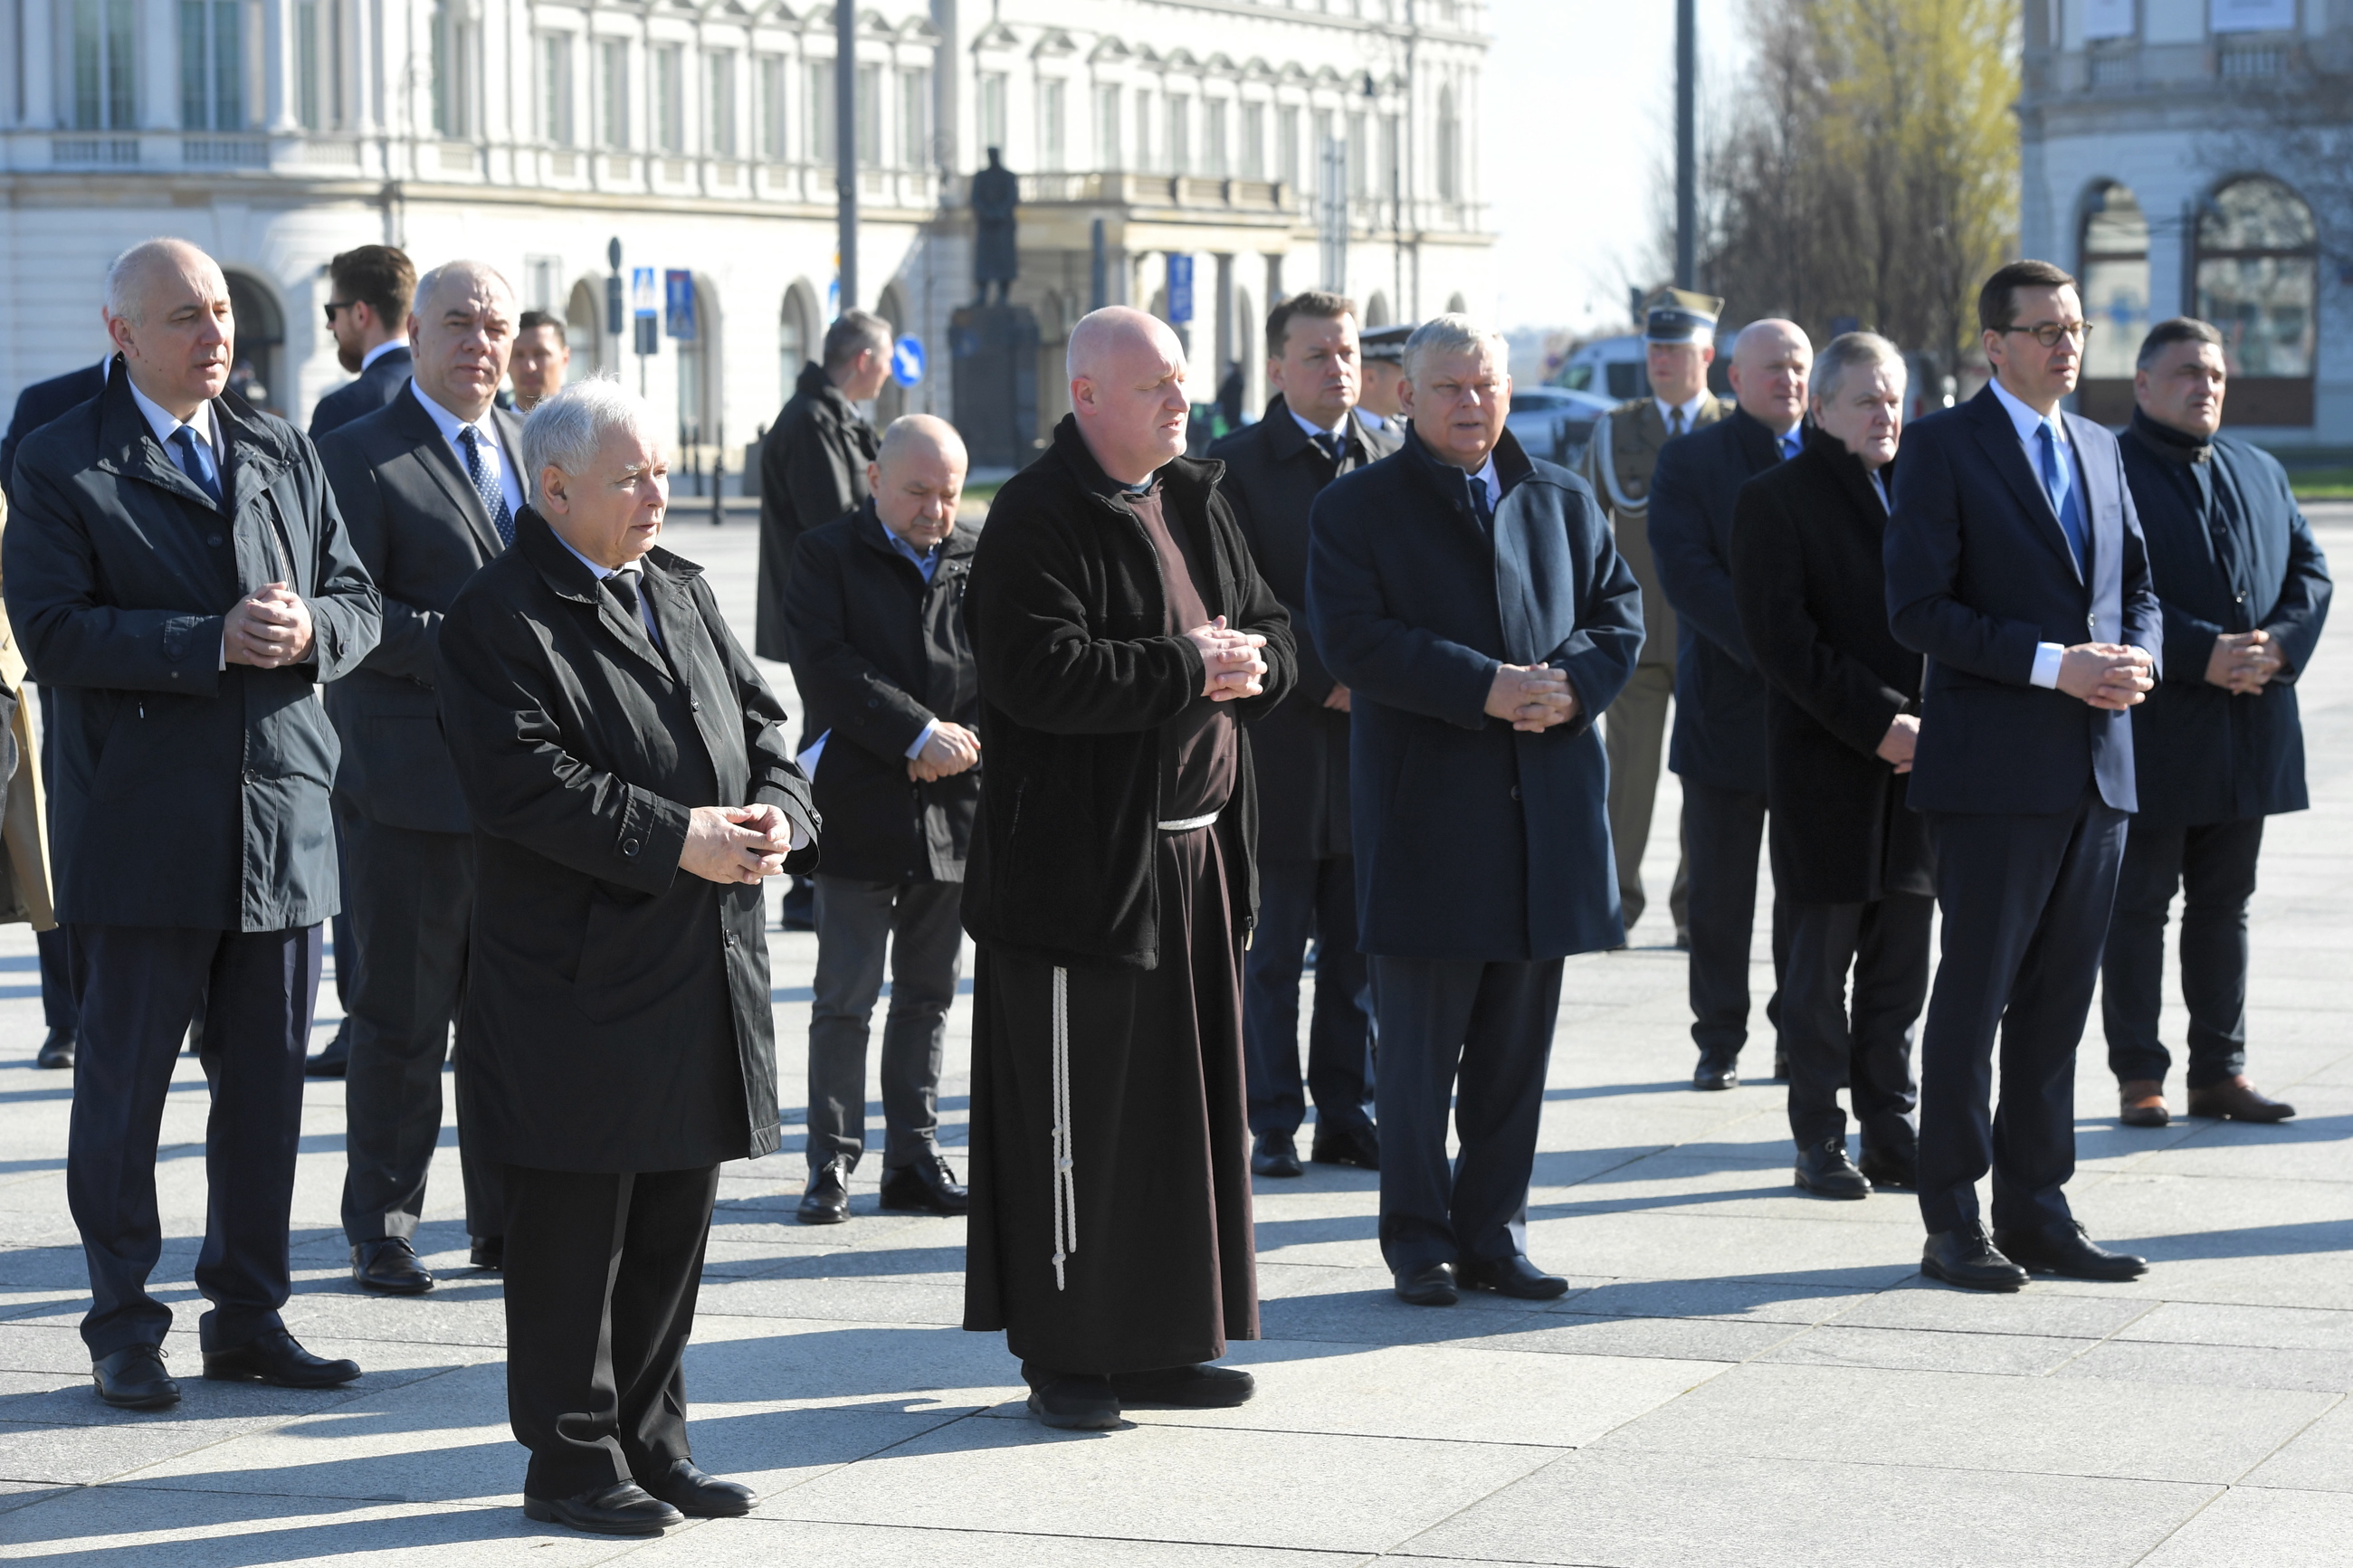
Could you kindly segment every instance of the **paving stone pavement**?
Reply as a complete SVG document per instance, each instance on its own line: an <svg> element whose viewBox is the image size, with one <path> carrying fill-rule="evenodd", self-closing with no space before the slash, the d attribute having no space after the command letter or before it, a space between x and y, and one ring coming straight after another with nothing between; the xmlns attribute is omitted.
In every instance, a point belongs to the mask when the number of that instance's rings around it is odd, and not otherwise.
<svg viewBox="0 0 2353 1568"><path fill-rule="evenodd" d="M423 1300L370 1299L349 1286L338 1222L343 1105L340 1083L313 1083L305 1106L289 1325L317 1351L359 1358L367 1373L346 1390L301 1394L197 1379L191 1270L206 1207L202 1076L184 1064L166 1114L161 1176L181 1405L161 1414L112 1413L95 1401L77 1333L87 1286L63 1191L69 1082L31 1066L40 1019L32 940L19 926L0 932L0 1558L186 1568L348 1558L403 1564L776 1563L1297 1568L1389 1560L1667 1568L1798 1564L2293 1566L2353 1561L2353 663L2329 640L2302 682L2316 808L2273 824L2256 906L2251 1056L2259 1082L2302 1110L2273 1129L2182 1120L2160 1132L2120 1129L2097 1041L2079 1062L2077 1210L2098 1237L2149 1254L2153 1272L2132 1286L2037 1282L2015 1298L1978 1298L1923 1283L1912 1199L1825 1204L1794 1193L1779 1085L1693 1093L1681 959L1654 919L1627 952L1569 963L1529 1215L1532 1256L1573 1278L1570 1295L1540 1309L1480 1296L1443 1312L1396 1303L1375 1250L1376 1178L1325 1167L1257 1192L1266 1339L1233 1347L1261 1381L1257 1401L1229 1413L1144 1413L1113 1434L1050 1434L1025 1418L1002 1340L959 1331L963 1222L878 1214L871 1164L843 1227L797 1227L798 1150L726 1171L689 1373L697 1459L758 1489L752 1518L696 1523L649 1543L590 1538L522 1521L522 1458L504 1424L500 1284L467 1269L454 1165L444 1162L422 1242L444 1283ZM773 941L783 1083L800 1083L815 939ZM753 531L689 522L667 542L708 563L739 625L749 626ZM948 1144L965 1141L967 1037L958 1009L942 1103ZM1674 854L1671 785L1647 865L1662 888ZM2353 560L2353 507L2317 519L2338 561Z"/></svg>

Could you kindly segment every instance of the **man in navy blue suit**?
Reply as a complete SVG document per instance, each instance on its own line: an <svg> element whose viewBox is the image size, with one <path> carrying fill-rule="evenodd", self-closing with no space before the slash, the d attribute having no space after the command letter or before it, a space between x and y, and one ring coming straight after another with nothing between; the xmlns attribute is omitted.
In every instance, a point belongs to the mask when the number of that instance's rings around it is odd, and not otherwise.
<svg viewBox="0 0 2353 1568"><path fill-rule="evenodd" d="M1750 322L1735 340L1729 378L1737 403L1730 415L1663 447L1657 460L1649 508L1648 536L1661 585L1676 616L1675 708L1669 762L1683 788L1682 834L1688 874L1689 994L1698 1058L1692 1084L1703 1091L1735 1089L1749 1011L1749 955L1767 812L1766 687L1741 628L1729 563L1736 499L1747 480L1801 451L1812 350L1806 333L1792 321L1769 319ZM1772 943L1777 992L1767 1016L1778 1023L1778 986L1788 955L1788 919L1776 896Z"/></svg>
<svg viewBox="0 0 2353 1568"><path fill-rule="evenodd" d="M314 407L309 432L312 441L389 404L410 378L414 358L405 332L418 274L403 250L381 245L364 245L335 256L329 261L330 296L323 308L342 367L359 378L323 395Z"/></svg>
<svg viewBox="0 0 2353 1568"><path fill-rule="evenodd" d="M1884 551L1890 626L1899 642L1929 657L1908 805L1927 815L1936 848L1944 947L1923 1038L1918 1174L1926 1276L1968 1289L2017 1290L2033 1268L2085 1279L2125 1280L2146 1272L2146 1260L2097 1247L2073 1217L2063 1189L2074 1169L2073 1072L2105 942L2136 790L2130 711L2155 685L2163 633L2142 533L2115 436L2058 406L2076 384L2088 331L2073 279L2052 264L2027 259L1996 270L1978 296L1982 342L1996 379L1967 405L1926 417L1906 435ZM1980 1219L1975 1184L1991 1167L1993 1231ZM2001 1104L1989 1119L1990 1065L2000 1035Z"/></svg>
<svg viewBox="0 0 2353 1568"><path fill-rule="evenodd" d="M1350 773L1360 949L1369 956L1381 1056L1375 1090L1381 1135L1379 1241L1400 1298L1416 1305L1453 1305L1459 1283L1530 1300L1560 1296L1567 1287L1525 1256L1525 1205L1566 954L1609 949L1623 940L1608 818L1606 756L1593 721L1631 679L1642 640L1639 590L1585 481L1522 450L1504 427L1512 391L1502 338L1452 313L1420 325L1407 343L1404 391L1410 426L1399 452L1325 486L1311 510L1307 599L1314 638L1333 677L1351 689ZM1446 1158L1449 1106L1461 1141L1459 1160Z"/></svg>

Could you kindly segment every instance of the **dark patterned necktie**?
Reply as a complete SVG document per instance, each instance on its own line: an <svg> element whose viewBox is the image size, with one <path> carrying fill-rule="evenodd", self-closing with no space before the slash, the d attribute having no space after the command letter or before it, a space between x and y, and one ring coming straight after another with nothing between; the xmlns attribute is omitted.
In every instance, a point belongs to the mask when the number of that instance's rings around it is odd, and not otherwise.
<svg viewBox="0 0 2353 1568"><path fill-rule="evenodd" d="M1340 433L1325 432L1317 432L1310 437L1336 468L1342 460L1344 452L1344 437Z"/></svg>
<svg viewBox="0 0 2353 1568"><path fill-rule="evenodd" d="M1669 437L1678 437L1684 433L1684 415L1683 409L1679 406L1670 410L1669 426Z"/></svg>
<svg viewBox="0 0 2353 1568"><path fill-rule="evenodd" d="M460 427L459 437L465 450L469 478L494 526L502 546L512 544L514 536L513 520L501 486L490 472L480 455L476 426L468 425Z"/></svg>

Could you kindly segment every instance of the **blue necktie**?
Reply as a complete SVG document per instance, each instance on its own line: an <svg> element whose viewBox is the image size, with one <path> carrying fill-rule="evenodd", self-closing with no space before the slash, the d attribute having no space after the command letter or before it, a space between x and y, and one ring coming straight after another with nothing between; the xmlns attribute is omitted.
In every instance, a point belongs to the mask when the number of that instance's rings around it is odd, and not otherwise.
<svg viewBox="0 0 2353 1568"><path fill-rule="evenodd" d="M1779 437L1778 445L1780 459L1786 460L1795 458L1802 448L1800 434L1795 429Z"/></svg>
<svg viewBox="0 0 2353 1568"><path fill-rule="evenodd" d="M184 424L173 432L172 442L178 451L178 466L206 495L216 509L221 503L222 492L208 444L199 442L192 427Z"/></svg>
<svg viewBox="0 0 2353 1568"><path fill-rule="evenodd" d="M1474 510L1482 527L1492 529L1493 514L1488 484L1480 474L1468 475L1469 489Z"/></svg>
<svg viewBox="0 0 2353 1568"><path fill-rule="evenodd" d="M501 486L490 473L480 456L476 427L469 424L460 427L459 436L465 449L469 478L494 526L502 545L512 545L514 538L513 521Z"/></svg>
<svg viewBox="0 0 2353 1568"><path fill-rule="evenodd" d="M2068 542L2080 574L2087 569L2087 542L2079 498L2073 486L2069 464L2061 454L2053 425L2047 417L2039 427L2042 482Z"/></svg>

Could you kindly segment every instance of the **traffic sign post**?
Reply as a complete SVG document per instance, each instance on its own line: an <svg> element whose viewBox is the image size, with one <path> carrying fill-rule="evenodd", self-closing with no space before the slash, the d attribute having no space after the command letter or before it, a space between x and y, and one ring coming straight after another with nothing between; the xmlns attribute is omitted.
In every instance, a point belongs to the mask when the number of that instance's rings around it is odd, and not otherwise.
<svg viewBox="0 0 2353 1568"><path fill-rule="evenodd" d="M648 393L648 359L659 352L660 324L656 268L640 266L631 270L631 290L635 326L635 352L639 360L641 397Z"/></svg>

